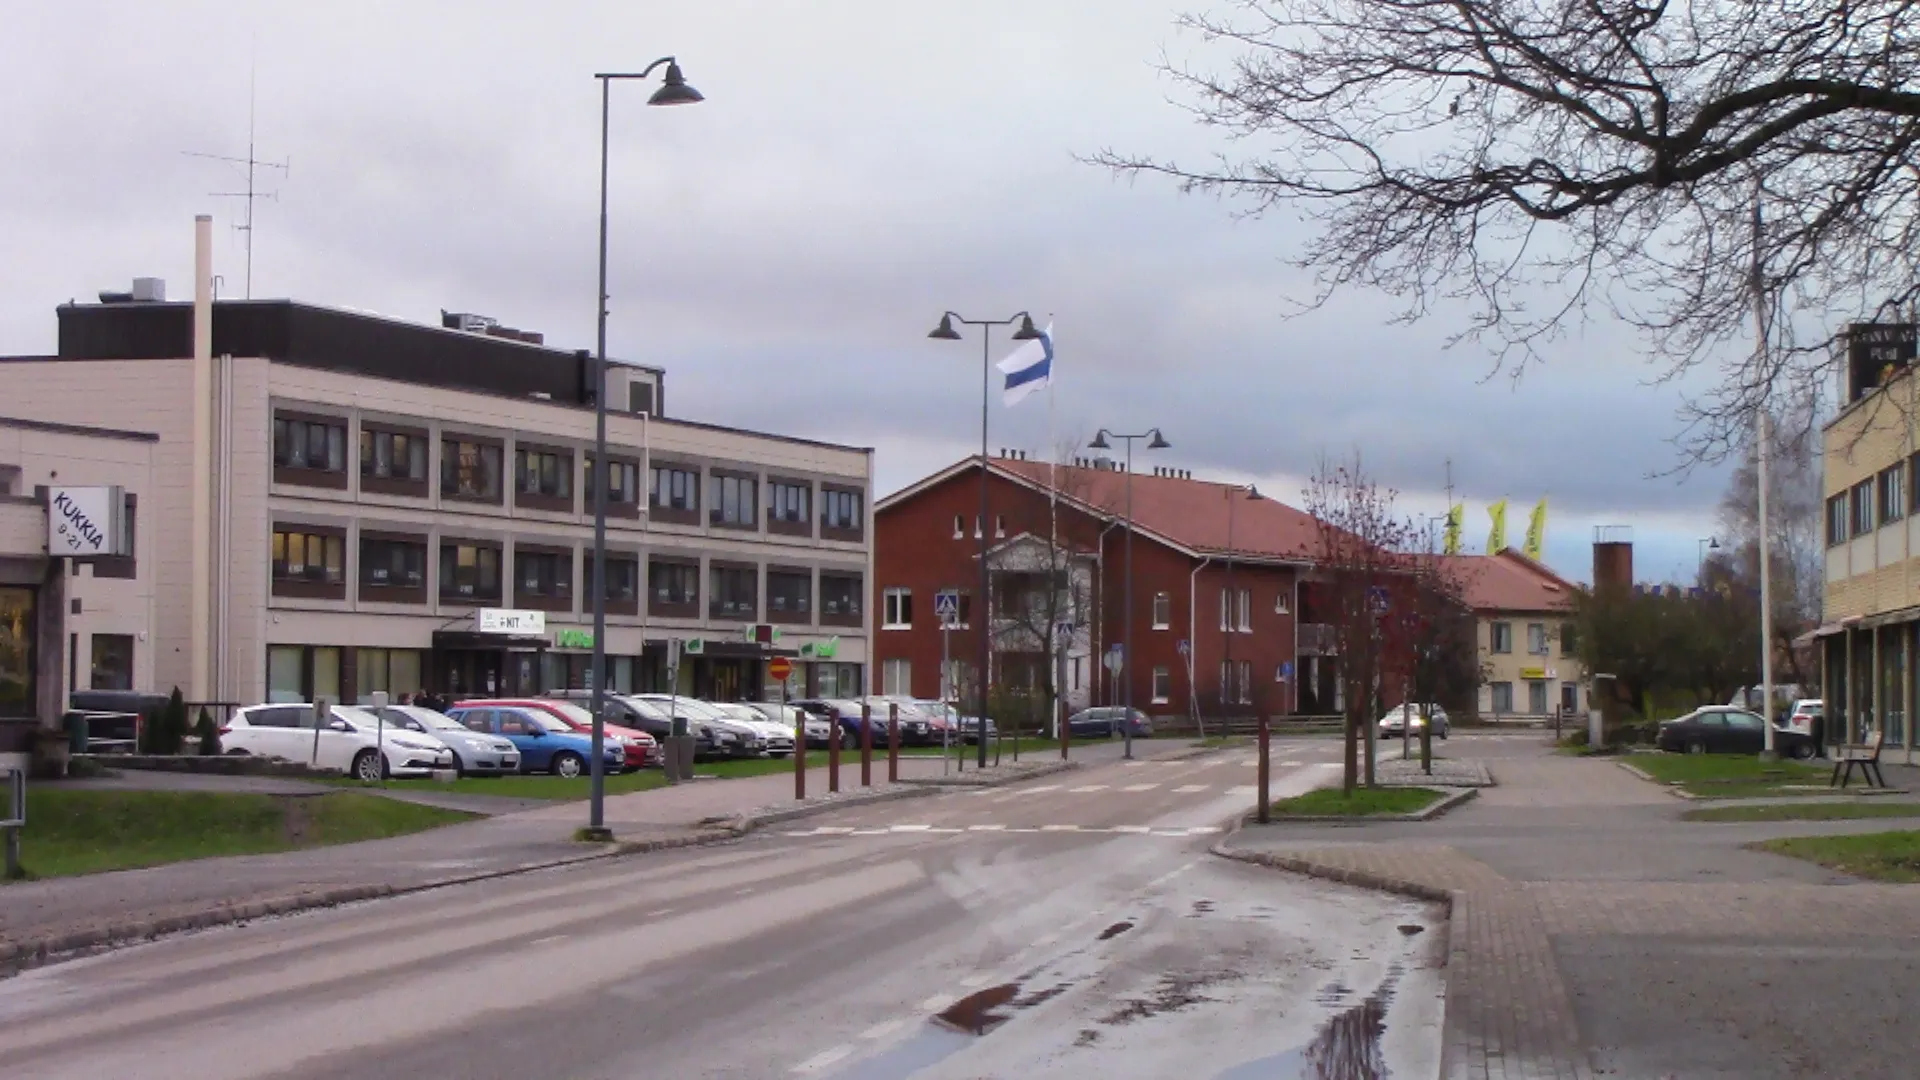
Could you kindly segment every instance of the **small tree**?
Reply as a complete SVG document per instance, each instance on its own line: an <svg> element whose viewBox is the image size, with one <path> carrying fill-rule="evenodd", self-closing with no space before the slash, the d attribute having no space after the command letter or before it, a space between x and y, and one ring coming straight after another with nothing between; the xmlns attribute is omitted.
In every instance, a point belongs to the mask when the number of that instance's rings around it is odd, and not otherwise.
<svg viewBox="0 0 1920 1080"><path fill-rule="evenodd" d="M200 756L219 756L222 751L218 727L214 722L207 708L202 705L194 730L197 740L198 752Z"/></svg>
<svg viewBox="0 0 1920 1080"><path fill-rule="evenodd" d="M157 715L150 718L144 729L145 744L143 748L146 753L160 755L172 755L180 752L188 726L188 713L180 688L174 687L167 704Z"/></svg>

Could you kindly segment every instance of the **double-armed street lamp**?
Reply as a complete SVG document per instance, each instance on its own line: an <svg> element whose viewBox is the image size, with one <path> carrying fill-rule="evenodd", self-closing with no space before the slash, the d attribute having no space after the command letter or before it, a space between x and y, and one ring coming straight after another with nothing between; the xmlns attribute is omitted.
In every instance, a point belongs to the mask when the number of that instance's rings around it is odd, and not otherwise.
<svg viewBox="0 0 1920 1080"><path fill-rule="evenodd" d="M1227 702L1227 688L1236 682L1232 664L1232 635L1240 629L1238 592L1235 587L1235 509L1240 499L1236 496L1245 495L1245 501L1254 502L1264 499L1253 483L1242 485L1230 485L1223 489L1228 508L1226 599L1223 605L1223 662L1222 699L1223 713ZM1237 701L1251 698L1251 682L1249 678L1234 696Z"/></svg>
<svg viewBox="0 0 1920 1080"><path fill-rule="evenodd" d="M982 396L981 400L979 514L976 526L979 566L979 598L971 617L981 619L978 658L978 712L976 718L978 741L977 765L984 768L987 762L988 679L992 633L990 583L988 558L989 508L988 413L990 394L990 343L991 327L1018 325L1011 336L1014 341L1034 340L1043 336L1025 310L1000 321L968 319L948 310L928 337L935 340L958 341L962 336L954 325L979 326L982 331Z"/></svg>
<svg viewBox="0 0 1920 1080"><path fill-rule="evenodd" d="M1111 449L1113 440L1123 441L1126 447L1124 461L1125 479L1125 547L1123 575L1123 637L1120 670L1122 686L1123 711L1121 723L1125 746L1124 757L1132 760L1133 697L1132 693L1134 660L1132 646L1133 620L1133 590L1132 545L1134 529L1132 506L1132 462L1133 444L1136 440L1147 440L1145 450L1168 449L1171 445L1156 426L1144 433L1132 434L1116 433L1102 427L1088 445L1090 449L1103 450Z"/></svg>
<svg viewBox="0 0 1920 1080"><path fill-rule="evenodd" d="M610 88L615 80L645 80L664 65L662 85L648 98L649 106L671 106L699 103L704 97L687 83L674 56L658 59L638 72L596 73L602 87L597 314L597 343L593 384L596 416L595 454L591 473L594 494L593 597L593 644L591 666L592 742L590 760L590 820L584 834L590 839L612 838L604 820L604 715L607 678L605 648L605 581L608 469L606 440L607 350L608 179ZM676 734L682 722L675 720Z"/></svg>

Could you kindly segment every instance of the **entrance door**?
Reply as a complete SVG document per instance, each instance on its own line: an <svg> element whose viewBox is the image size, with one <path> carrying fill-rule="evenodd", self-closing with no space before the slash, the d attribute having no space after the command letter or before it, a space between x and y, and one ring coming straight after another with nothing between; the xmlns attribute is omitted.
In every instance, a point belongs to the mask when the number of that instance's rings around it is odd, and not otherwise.
<svg viewBox="0 0 1920 1080"><path fill-rule="evenodd" d="M741 669L742 661L714 661L711 666L711 683L708 696L710 700L726 702L742 700L743 681Z"/></svg>
<svg viewBox="0 0 1920 1080"><path fill-rule="evenodd" d="M1564 682L1561 685L1561 712L1566 715L1575 715L1578 709L1577 695L1578 687L1576 683Z"/></svg>

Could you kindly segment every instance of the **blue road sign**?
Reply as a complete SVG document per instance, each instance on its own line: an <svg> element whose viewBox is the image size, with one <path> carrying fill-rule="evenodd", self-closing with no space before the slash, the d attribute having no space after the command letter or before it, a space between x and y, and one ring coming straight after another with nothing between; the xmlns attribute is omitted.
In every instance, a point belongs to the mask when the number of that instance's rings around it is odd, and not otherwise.
<svg viewBox="0 0 1920 1080"><path fill-rule="evenodd" d="M1286 661L1281 664L1280 668L1281 680L1290 682L1294 675L1294 664L1290 661Z"/></svg>
<svg viewBox="0 0 1920 1080"><path fill-rule="evenodd" d="M959 614L959 595L957 591L942 591L935 594L935 616L942 621L957 621Z"/></svg>

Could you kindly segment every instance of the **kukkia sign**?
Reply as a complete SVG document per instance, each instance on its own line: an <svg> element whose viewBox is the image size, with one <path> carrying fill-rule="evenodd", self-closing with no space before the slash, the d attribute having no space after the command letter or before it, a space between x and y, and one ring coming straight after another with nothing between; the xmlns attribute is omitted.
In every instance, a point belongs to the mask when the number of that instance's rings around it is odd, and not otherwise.
<svg viewBox="0 0 1920 1080"><path fill-rule="evenodd" d="M47 550L51 557L90 557L126 554L121 519L124 497L120 487L74 487L49 490Z"/></svg>

